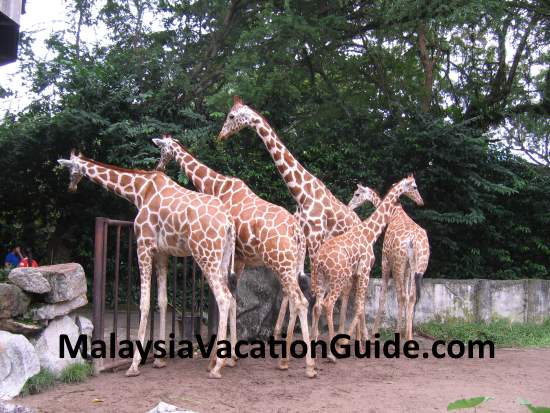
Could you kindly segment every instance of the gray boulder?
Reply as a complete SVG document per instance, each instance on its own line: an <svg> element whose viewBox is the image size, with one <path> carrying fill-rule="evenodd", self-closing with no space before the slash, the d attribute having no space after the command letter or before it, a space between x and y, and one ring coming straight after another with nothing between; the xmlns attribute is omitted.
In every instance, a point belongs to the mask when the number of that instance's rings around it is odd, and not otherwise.
<svg viewBox="0 0 550 413"><path fill-rule="evenodd" d="M27 267L19 267L10 271L8 277L11 282L27 292L41 294L50 292L52 288L48 280L43 275L39 268Z"/></svg>
<svg viewBox="0 0 550 413"><path fill-rule="evenodd" d="M36 410L24 406L8 403L0 402L0 413L36 413Z"/></svg>
<svg viewBox="0 0 550 413"><path fill-rule="evenodd" d="M196 412L189 410L181 408L175 406L161 401L159 404L152 409L147 412L148 413L196 413Z"/></svg>
<svg viewBox="0 0 550 413"><path fill-rule="evenodd" d="M282 294L280 285L273 272L264 267L245 269L238 283L236 296L237 302L237 327L239 339L264 339L273 334L275 324L282 299Z"/></svg>
<svg viewBox="0 0 550 413"><path fill-rule="evenodd" d="M30 300L20 288L14 285L5 283L0 283L0 318L12 318L25 313L29 305Z"/></svg>
<svg viewBox="0 0 550 413"><path fill-rule="evenodd" d="M13 270L10 274L13 283L17 283L23 287L42 291L48 288L43 280L46 280L50 287L48 291L44 291L45 294L44 301L48 303L57 303L71 300L86 293L87 289L85 274L81 265L76 263L67 263L26 269ZM32 281L36 281L41 285L36 288L32 286Z"/></svg>
<svg viewBox="0 0 550 413"><path fill-rule="evenodd" d="M40 363L35 349L29 341L22 335L14 334L4 331L0 331L0 400L9 400L19 394L26 381L40 371Z"/></svg>
<svg viewBox="0 0 550 413"><path fill-rule="evenodd" d="M75 358L70 357L66 347L64 358L60 358L60 335L66 334L72 346L74 348L79 337L79 331L78 327L72 319L68 315L52 320L34 343L35 348L39 358L41 368L48 369L57 375L66 367L72 364L84 361L79 352Z"/></svg>
<svg viewBox="0 0 550 413"><path fill-rule="evenodd" d="M87 304L88 303L87 299L86 294L83 294L69 301L52 304L40 304L30 309L30 315L33 320L50 320L60 316L66 315L74 310Z"/></svg>

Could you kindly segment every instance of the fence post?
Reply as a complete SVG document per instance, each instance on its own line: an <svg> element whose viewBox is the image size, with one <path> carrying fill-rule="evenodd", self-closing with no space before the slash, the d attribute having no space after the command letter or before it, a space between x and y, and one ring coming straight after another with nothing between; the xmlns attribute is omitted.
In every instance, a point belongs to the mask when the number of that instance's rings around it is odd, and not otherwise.
<svg viewBox="0 0 550 413"><path fill-rule="evenodd" d="M95 340L99 339L103 341L104 337L103 325L101 321L103 310L102 306L103 302L102 297L103 285L105 281L104 266L104 258L105 226L106 218L101 217L97 217L95 223L94 256L93 295L92 304L93 302L93 339ZM94 372L97 374L101 369L103 360L99 358L100 359L94 359Z"/></svg>

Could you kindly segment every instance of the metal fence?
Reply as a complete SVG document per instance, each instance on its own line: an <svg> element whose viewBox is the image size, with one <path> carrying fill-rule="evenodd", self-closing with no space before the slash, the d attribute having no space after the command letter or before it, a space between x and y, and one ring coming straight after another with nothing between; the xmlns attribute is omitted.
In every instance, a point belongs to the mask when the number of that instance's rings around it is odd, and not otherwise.
<svg viewBox="0 0 550 413"><path fill-rule="evenodd" d="M108 347L106 354L110 354L110 336L114 332L116 344L122 339L133 340L137 339L137 328L139 321L140 280L132 222L98 217L95 223L93 297L93 322L94 328L92 340L100 339L105 341ZM217 309L213 295L209 291L208 285L195 261L190 257L179 258L170 257L167 284L168 288L167 334L173 333L176 340L181 339L194 339L195 335L201 334L201 325L208 329L205 333L209 336L214 333L217 326ZM153 267L151 283L151 302L148 320L149 336L151 340L159 338L155 333L157 301L156 280L156 272ZM99 359L96 363L96 372L128 364L131 360L109 359Z"/></svg>

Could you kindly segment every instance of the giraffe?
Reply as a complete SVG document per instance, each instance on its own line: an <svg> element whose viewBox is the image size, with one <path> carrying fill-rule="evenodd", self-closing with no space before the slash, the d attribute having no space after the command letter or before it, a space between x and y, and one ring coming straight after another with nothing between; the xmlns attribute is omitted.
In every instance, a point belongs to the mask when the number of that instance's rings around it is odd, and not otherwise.
<svg viewBox="0 0 550 413"><path fill-rule="evenodd" d="M420 297L420 289L422 278L427 268L430 254L430 247L426 231L411 219L399 202L395 207L384 237L382 257L382 287L379 301L379 305L372 332L377 333L384 313L388 282L390 275L393 275L398 300L397 331L403 333L402 329L403 317L405 320L405 336L408 341L413 339L413 328L414 308L417 301ZM377 208L381 201L378 194L370 188L358 184L357 188L348 205L351 209L355 209L368 200Z"/></svg>
<svg viewBox="0 0 550 413"><path fill-rule="evenodd" d="M275 273L281 285L284 296L275 327L274 335L279 340L287 305L290 301L290 320L298 313L305 342L309 344L309 331L307 318L308 302L299 287L297 277L303 274L305 254L305 238L293 215L281 207L270 203L259 197L240 179L221 175L197 160L179 142L167 134L161 138L153 139L153 143L161 149L161 157L157 168L162 170L171 159L175 159L198 191L217 196L228 209L235 223L237 237L236 241L235 258L236 277L237 281L246 266L253 266L265 265ZM308 351L306 358L306 374L310 377L315 377L316 372ZM287 335L287 354L289 353L293 335L294 325L289 324ZM279 369L288 369L288 358L279 358Z"/></svg>
<svg viewBox="0 0 550 413"><path fill-rule="evenodd" d="M312 264L323 241L342 234L361 222L357 214L336 198L323 182L306 170L297 160L284 145L265 118L244 103L240 97L234 96L233 105L218 136L218 140L225 140L246 127L253 129L264 143L286 185L297 204L297 210L295 216L303 231L306 238L307 251ZM340 314L340 329L343 328L349 293L351 285L346 290L348 294L343 296Z"/></svg>
<svg viewBox="0 0 550 413"><path fill-rule="evenodd" d="M192 256L203 272L216 299L219 311L218 340L225 340L229 316L232 348L236 343L236 302L228 289L227 278L233 258L235 239L235 229L231 216L220 200L212 196L191 191L181 187L161 172L127 169L101 163L78 154L73 151L69 159L58 159L59 164L70 170L69 191L74 192L83 176L134 204L138 210L134 223L141 283L140 302L140 320L137 339L144 344L147 321L150 305L151 274L154 259L157 268L158 282L158 301L160 309L160 340L166 340L167 275L168 256ZM209 378L220 378L225 358L216 357L214 348L210 364ZM139 376L140 353L135 351L130 368L126 372L127 376ZM153 362L155 367L165 367L165 361L158 358ZM233 365L229 359L228 365Z"/></svg>
<svg viewBox="0 0 550 413"><path fill-rule="evenodd" d="M333 317L332 315L334 304L350 280L355 277L356 292L354 316L349 327L349 335L359 325L358 339L363 343L368 337L364 305L370 272L375 260L373 249L374 245L388 223L399 197L403 194L422 206L423 201L418 191L414 177L410 175L394 185L372 215L360 224L343 234L325 242L320 249L312 270L312 290L316 297L313 313L312 328L312 335L315 340L318 335L318 322L323 306L326 314L329 331L329 340L333 340L334 334ZM336 361L332 353L329 358Z"/></svg>

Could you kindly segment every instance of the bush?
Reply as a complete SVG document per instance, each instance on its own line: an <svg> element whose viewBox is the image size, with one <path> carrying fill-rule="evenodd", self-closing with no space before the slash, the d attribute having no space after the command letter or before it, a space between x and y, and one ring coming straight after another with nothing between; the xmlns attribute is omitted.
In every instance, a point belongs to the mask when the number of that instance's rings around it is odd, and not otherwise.
<svg viewBox="0 0 550 413"><path fill-rule="evenodd" d="M22 396L40 393L46 390L55 386L56 380L55 376L50 370L44 369L38 373L27 380L20 394Z"/></svg>
<svg viewBox="0 0 550 413"><path fill-rule="evenodd" d="M60 374L59 380L64 383L76 383L83 382L87 378L92 375L93 371L93 366L88 363L76 363L68 366L63 369Z"/></svg>

